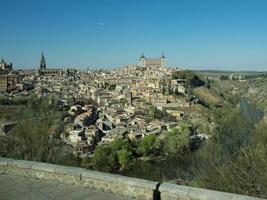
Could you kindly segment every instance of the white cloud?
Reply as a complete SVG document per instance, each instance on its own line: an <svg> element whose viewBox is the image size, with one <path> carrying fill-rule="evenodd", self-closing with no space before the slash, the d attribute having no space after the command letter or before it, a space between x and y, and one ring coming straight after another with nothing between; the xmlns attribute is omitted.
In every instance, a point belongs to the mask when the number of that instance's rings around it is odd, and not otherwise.
<svg viewBox="0 0 267 200"><path fill-rule="evenodd" d="M98 22L97 25L99 26L103 26L106 25L102 22Z"/></svg>

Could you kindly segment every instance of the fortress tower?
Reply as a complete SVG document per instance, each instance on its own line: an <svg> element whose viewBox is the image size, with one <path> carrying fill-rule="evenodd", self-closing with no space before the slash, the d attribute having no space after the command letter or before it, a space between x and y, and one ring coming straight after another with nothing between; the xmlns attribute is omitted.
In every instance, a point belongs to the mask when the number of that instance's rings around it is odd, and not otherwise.
<svg viewBox="0 0 267 200"><path fill-rule="evenodd" d="M142 67L146 67L146 59L144 55L144 53L142 53L142 55L139 60L139 65Z"/></svg>
<svg viewBox="0 0 267 200"><path fill-rule="evenodd" d="M166 65L165 61L165 57L164 52L161 57L161 67L165 67L165 63Z"/></svg>

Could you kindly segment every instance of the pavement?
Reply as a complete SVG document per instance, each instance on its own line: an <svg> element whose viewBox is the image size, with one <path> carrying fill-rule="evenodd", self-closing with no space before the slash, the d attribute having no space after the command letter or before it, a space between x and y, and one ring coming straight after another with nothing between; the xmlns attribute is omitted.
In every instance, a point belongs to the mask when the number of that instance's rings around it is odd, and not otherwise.
<svg viewBox="0 0 267 200"><path fill-rule="evenodd" d="M49 199L56 200L87 200L85 199L92 200L125 200L129 198L116 195L86 188L77 186L64 184L62 183L44 180L34 179L26 177L22 177L11 175L4 174L0 174L0 200L51 200Z"/></svg>

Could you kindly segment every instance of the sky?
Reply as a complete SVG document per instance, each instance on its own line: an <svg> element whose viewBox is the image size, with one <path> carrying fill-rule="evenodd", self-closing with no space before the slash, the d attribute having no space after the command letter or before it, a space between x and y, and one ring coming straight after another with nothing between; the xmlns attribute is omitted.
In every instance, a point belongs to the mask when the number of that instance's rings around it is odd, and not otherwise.
<svg viewBox="0 0 267 200"><path fill-rule="evenodd" d="M63 67L74 66L88 68L104 68L117 67L132 64L137 64L142 51L146 57L159 57L164 52L168 66L195 69L238 70L267 70L267 0L261 0L0 0L0 57L13 64L14 68L31 68L39 66L42 50L45 56L48 67Z"/></svg>

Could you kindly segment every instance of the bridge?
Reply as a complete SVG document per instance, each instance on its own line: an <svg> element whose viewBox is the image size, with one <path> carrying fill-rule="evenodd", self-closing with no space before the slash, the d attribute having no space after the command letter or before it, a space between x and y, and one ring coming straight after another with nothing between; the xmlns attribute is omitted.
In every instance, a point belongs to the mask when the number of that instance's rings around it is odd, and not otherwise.
<svg viewBox="0 0 267 200"><path fill-rule="evenodd" d="M110 199L127 200L125 199L156 200L229 200L259 200L259 198L235 194L221 192L166 183L162 183L117 175L79 168L56 165L45 163L21 160L17 160L6 158L0 158L0 199L56 199L60 200L71 199L79 200L88 199L93 200Z"/></svg>

